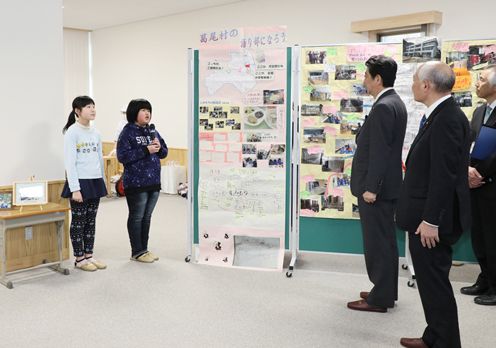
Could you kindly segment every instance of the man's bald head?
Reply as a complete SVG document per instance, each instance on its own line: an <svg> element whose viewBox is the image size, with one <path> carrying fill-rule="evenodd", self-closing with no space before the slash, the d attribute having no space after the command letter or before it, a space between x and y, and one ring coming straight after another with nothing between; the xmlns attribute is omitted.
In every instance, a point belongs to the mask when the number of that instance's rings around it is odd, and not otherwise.
<svg viewBox="0 0 496 348"><path fill-rule="evenodd" d="M439 93L447 93L451 91L455 83L455 75L453 71L447 64L437 61L430 61L423 64L418 68L416 73L420 81L429 81L433 85L433 89Z"/></svg>

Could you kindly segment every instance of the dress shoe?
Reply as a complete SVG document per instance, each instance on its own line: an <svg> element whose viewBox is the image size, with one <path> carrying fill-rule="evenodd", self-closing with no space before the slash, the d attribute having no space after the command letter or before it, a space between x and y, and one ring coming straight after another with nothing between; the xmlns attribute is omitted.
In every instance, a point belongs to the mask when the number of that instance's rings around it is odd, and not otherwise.
<svg viewBox="0 0 496 348"><path fill-rule="evenodd" d="M347 305L348 308L354 310L365 311L372 312L385 313L387 312L387 308L380 307L369 305L364 299L356 301L350 302Z"/></svg>
<svg viewBox="0 0 496 348"><path fill-rule="evenodd" d="M466 287L462 287L460 290L461 293L467 295L474 295L472 296L482 295L486 293L489 289L487 285L486 286L479 284L481 283L476 283L471 286Z"/></svg>
<svg viewBox="0 0 496 348"><path fill-rule="evenodd" d="M362 291L361 293L360 291L360 298L364 299L365 300L368 298L369 294L370 293L366 291Z"/></svg>
<svg viewBox="0 0 496 348"><path fill-rule="evenodd" d="M478 296L474 298L474 302L477 304L482 305L496 305L496 294L487 294L479 296Z"/></svg>
<svg viewBox="0 0 496 348"><path fill-rule="evenodd" d="M400 340L400 344L404 347L411 348L428 348L428 347L421 338L401 338Z"/></svg>

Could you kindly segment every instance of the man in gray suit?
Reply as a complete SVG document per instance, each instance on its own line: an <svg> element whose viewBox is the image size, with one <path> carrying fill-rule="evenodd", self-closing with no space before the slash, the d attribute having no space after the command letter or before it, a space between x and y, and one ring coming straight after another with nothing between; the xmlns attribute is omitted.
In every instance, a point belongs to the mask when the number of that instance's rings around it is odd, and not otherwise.
<svg viewBox="0 0 496 348"><path fill-rule="evenodd" d="M397 70L397 63L391 58L379 55L370 57L366 63L367 69L365 74L364 85L369 93L376 99L371 110L356 138L357 147L352 165L351 186L352 195L357 196L363 235L365 260L369 279L374 285L370 292L364 291L360 292L361 300L347 303L349 309L376 312L387 312L388 308L394 307L398 291L398 254L394 216L396 201L399 196L402 179L402 151L407 121L407 112L404 104L393 88Z"/></svg>

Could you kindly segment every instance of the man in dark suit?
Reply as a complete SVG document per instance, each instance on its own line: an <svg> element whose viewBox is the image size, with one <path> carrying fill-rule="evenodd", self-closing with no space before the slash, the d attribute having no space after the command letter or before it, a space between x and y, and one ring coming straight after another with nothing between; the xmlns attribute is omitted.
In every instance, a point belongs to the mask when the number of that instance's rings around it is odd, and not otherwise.
<svg viewBox="0 0 496 348"><path fill-rule="evenodd" d="M476 295L474 302L481 305L496 305L496 182L496 153L483 160L471 159L468 173L469 177L469 185L471 189L472 221L471 229L473 250L481 268L481 272L475 284L471 286L461 288L461 293L469 295ZM480 77L476 84L476 92L479 97L485 99L486 103L480 106L474 111L471 123L471 140L475 141L482 126L496 127L496 66L491 66L481 72Z"/></svg>
<svg viewBox="0 0 496 348"><path fill-rule="evenodd" d="M397 70L397 64L392 58L383 56L371 56L366 63L367 68L364 80L364 85L375 101L367 118L356 137L357 146L352 165L351 184L351 193L357 197L363 234L365 259L368 276L374 287L368 292L364 291L360 292L361 300L347 303L349 309L377 312L384 312L393 307L398 295L398 253L394 220L394 211L402 180L402 152L407 120L407 112L404 104L393 88Z"/></svg>
<svg viewBox="0 0 496 348"><path fill-rule="evenodd" d="M470 141L470 130L467 118L450 94L455 82L455 75L448 65L440 62L428 62L420 66L414 75L412 89L415 100L426 105L426 120L411 146L406 162L406 172L396 214L397 225L402 229L409 232L409 246L415 272L418 289L423 307L427 325L422 338L402 338L400 344L406 347L437 347L456 348L461 347L456 303L449 278L449 273L452 262L452 245L458 240L462 232L470 228L470 198L467 172Z"/></svg>

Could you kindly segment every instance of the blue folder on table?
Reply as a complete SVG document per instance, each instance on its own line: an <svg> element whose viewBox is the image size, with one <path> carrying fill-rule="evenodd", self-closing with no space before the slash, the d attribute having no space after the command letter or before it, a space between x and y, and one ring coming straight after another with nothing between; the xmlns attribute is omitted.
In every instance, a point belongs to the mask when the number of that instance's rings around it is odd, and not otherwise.
<svg viewBox="0 0 496 348"><path fill-rule="evenodd" d="M483 125L480 130L479 134L476 140L471 154L471 158L480 160L484 160L496 152L496 128L489 127Z"/></svg>

